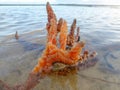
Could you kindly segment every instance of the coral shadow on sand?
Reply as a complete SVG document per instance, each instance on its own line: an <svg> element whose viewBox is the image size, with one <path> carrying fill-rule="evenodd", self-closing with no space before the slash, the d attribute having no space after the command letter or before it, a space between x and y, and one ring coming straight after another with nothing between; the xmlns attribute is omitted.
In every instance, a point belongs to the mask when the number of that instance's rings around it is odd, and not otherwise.
<svg viewBox="0 0 120 90"><path fill-rule="evenodd" d="M23 46L25 52L28 51L38 50L40 52L44 50L45 46L43 44L39 44L33 43L23 40L20 39L16 41Z"/></svg>

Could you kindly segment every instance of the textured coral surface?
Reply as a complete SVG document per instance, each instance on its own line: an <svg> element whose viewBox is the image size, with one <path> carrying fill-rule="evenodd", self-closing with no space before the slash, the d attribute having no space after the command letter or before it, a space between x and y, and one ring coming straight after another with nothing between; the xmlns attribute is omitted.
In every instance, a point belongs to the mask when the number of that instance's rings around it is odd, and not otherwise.
<svg viewBox="0 0 120 90"><path fill-rule="evenodd" d="M49 71L52 67L53 64L57 62L59 62L70 65L75 64L79 61L82 62L87 59L89 58L89 56L93 56L93 58L96 54L95 52L91 55L89 55L89 52L88 51L84 51L83 55L82 53L81 55L82 51L82 50L85 45L86 44L82 41L77 40L79 39L79 26L77 29L77 34L75 37L74 33L76 28L76 20L75 18L71 26L70 32L68 35L68 30L67 23L64 19L60 18L57 25L57 20L55 15L49 3L48 2L46 6L48 17L48 22L46 26L46 27L48 34L47 38L48 42L47 41L46 47L42 55L39 59L38 63L35 67L33 71L34 73L38 73L44 71L44 72ZM67 46L70 46L70 50L66 49ZM59 40L57 40L57 36L59 36ZM75 38L76 37L76 41ZM59 43L59 47L58 45Z"/></svg>

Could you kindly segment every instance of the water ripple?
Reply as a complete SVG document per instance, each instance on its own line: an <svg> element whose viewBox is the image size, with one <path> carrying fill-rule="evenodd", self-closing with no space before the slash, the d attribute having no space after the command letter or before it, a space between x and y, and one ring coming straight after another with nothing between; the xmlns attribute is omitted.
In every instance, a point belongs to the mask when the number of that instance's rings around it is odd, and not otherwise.
<svg viewBox="0 0 120 90"><path fill-rule="evenodd" d="M81 33L89 33L94 36L95 39L97 36L104 38L104 41L108 42L109 41L118 40L120 39L119 34L120 36L120 8L115 8L109 7L111 8L99 7L76 7L68 6L70 7L64 6L53 6L55 12L57 16L57 18L60 18L61 16L67 20L69 28L74 18L78 19L77 20L77 25L81 27ZM20 6L22 7L16 6L2 6L0 9L0 35L5 36L15 33L17 31L21 33L30 32L34 30L37 30L41 28L45 28L46 23L47 21L47 17L46 10L44 6ZM88 35L85 37L89 37ZM64 9L64 13L63 11Z"/></svg>

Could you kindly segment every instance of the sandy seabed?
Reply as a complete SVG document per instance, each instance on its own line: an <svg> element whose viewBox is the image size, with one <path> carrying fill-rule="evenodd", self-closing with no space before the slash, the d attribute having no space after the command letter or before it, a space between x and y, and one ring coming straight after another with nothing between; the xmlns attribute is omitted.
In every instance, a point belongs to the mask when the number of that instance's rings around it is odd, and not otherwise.
<svg viewBox="0 0 120 90"><path fill-rule="evenodd" d="M111 44L103 46L97 46L93 45L94 50L96 50L98 54L97 57L99 60L95 66L81 71L78 71L77 74L69 74L66 76L50 75L46 76L43 80L42 78L40 82L34 89L35 90L120 90L120 43L114 43L112 44ZM19 40L16 40L13 35L8 36L1 40L0 45L0 80L2 80L7 83L11 85L15 85L25 82L29 74L38 61L38 59L41 55L42 51L44 50L46 41L46 36L43 34L46 32L42 31L38 31L40 30L24 34L21 34ZM87 44L92 46L92 42L91 44L90 41L87 37L85 39L90 42L86 43Z"/></svg>

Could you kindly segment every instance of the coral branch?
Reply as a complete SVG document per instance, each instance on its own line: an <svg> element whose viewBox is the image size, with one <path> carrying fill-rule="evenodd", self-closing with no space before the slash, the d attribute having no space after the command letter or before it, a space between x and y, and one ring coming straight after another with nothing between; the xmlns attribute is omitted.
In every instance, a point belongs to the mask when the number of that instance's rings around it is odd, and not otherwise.
<svg viewBox="0 0 120 90"><path fill-rule="evenodd" d="M58 32L60 32L63 22L63 19L61 17L58 22L57 29Z"/></svg>
<svg viewBox="0 0 120 90"><path fill-rule="evenodd" d="M53 42L52 43L56 45L57 43L56 39L57 33L57 20L55 15L48 1L46 7L46 8L48 16L48 22L46 26L46 28L48 32L48 41L52 39L54 40L52 40ZM53 37L54 35L54 39Z"/></svg>
<svg viewBox="0 0 120 90"><path fill-rule="evenodd" d="M81 28L77 27L77 33L75 37L75 41L78 42L80 41L80 33L79 35L80 31L80 29Z"/></svg>
<svg viewBox="0 0 120 90"><path fill-rule="evenodd" d="M75 41L75 37L74 34L76 26L76 20L75 18L71 26L70 32L67 37L67 45L69 46L73 46Z"/></svg>
<svg viewBox="0 0 120 90"><path fill-rule="evenodd" d="M57 43L56 37L57 35L57 25L54 19L51 19L49 28L48 29L48 37L47 35L48 42L51 41L52 41L52 43L56 45Z"/></svg>
<svg viewBox="0 0 120 90"><path fill-rule="evenodd" d="M52 19L56 20L54 21L57 22L57 20L56 16L53 11L51 6L50 5L48 1L46 7L46 8L48 16L48 21L50 24L50 20Z"/></svg>
<svg viewBox="0 0 120 90"><path fill-rule="evenodd" d="M74 33L76 26L76 19L74 19L72 24L71 27L70 31L70 35L73 35L74 37Z"/></svg>
<svg viewBox="0 0 120 90"><path fill-rule="evenodd" d="M81 53L82 49L85 45L85 43L83 42L78 42L80 43L76 43L76 45L72 47L69 53L70 57L77 61L78 61L80 57L79 56Z"/></svg>
<svg viewBox="0 0 120 90"><path fill-rule="evenodd" d="M60 34L60 39L59 40L60 44L60 48L64 50L66 49L66 45L67 37L67 30L68 32L67 26L67 22L64 20L61 25Z"/></svg>

